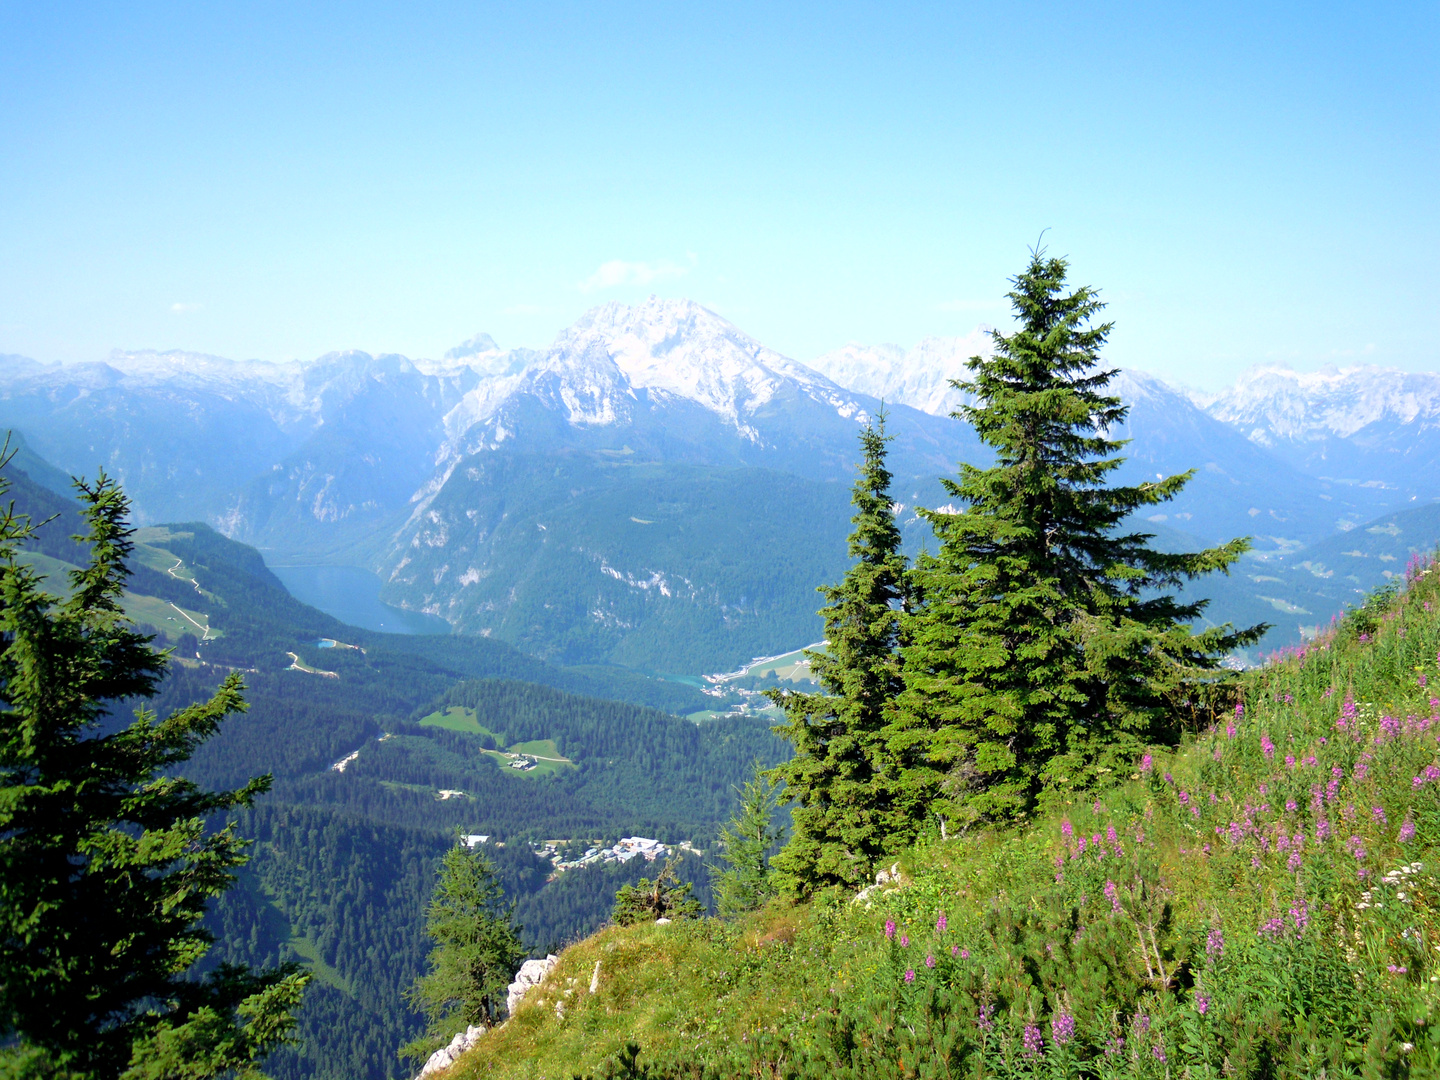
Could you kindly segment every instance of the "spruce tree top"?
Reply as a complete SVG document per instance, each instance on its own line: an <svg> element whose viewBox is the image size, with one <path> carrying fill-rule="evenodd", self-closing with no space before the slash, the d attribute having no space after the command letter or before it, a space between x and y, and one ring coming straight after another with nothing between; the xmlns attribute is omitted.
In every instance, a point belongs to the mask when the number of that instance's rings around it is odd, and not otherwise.
<svg viewBox="0 0 1440 1080"><path fill-rule="evenodd" d="M1258 639L1267 628L1191 630L1208 602L1181 600L1173 591L1192 578L1230 566L1249 546L1243 539L1197 553L1160 553L1132 523L1135 511L1174 498L1194 472L1132 485L1112 484L1125 443L1109 434L1127 418L1127 407L1104 391L1115 374L1099 364L1112 324L1091 322L1104 307L1093 288L1065 289L1067 262L1037 249L1009 292L1019 327L1011 334L993 332L993 354L968 361L971 379L951 383L971 399L958 413L996 453L992 468L961 464L959 481L941 480L964 511L924 511L940 542L939 553L919 559L912 578L918 606L903 622L905 695L888 735L891 750L908 763L904 785L919 811L1000 818L1025 811L1040 790L1073 791L1129 763L1145 743L1174 732L1179 710L1202 697L1224 654Z"/></svg>

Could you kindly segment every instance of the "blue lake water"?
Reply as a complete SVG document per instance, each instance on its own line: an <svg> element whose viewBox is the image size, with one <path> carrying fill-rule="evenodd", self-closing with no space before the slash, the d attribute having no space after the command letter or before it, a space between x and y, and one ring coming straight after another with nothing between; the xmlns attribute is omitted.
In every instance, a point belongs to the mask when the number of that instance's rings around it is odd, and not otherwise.
<svg viewBox="0 0 1440 1080"><path fill-rule="evenodd" d="M448 623L436 616L403 610L383 602L378 598L382 582L379 576L363 568L342 566L270 566L271 570L296 598L350 625L374 631L403 634L449 634L451 629Z"/></svg>

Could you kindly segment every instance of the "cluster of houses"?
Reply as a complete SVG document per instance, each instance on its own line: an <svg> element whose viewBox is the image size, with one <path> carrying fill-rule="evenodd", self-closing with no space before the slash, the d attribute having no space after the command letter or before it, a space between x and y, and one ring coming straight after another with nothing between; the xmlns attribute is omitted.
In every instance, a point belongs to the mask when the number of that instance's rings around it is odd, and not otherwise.
<svg viewBox="0 0 1440 1080"><path fill-rule="evenodd" d="M551 841L537 848L537 853L551 860L557 873L597 863L625 863L638 857L648 862L664 857L675 851L687 851L699 854L699 850L685 840L672 846L652 838L633 836L621 839L612 847L590 846L581 857L564 861L559 851L563 841Z"/></svg>

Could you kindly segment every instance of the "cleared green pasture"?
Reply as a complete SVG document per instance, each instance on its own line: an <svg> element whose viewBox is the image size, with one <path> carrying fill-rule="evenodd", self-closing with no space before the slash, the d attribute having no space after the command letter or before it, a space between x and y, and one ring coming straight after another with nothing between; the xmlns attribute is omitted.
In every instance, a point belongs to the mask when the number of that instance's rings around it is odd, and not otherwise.
<svg viewBox="0 0 1440 1080"><path fill-rule="evenodd" d="M138 626L164 632L174 638L186 632L201 637L206 636L208 616L181 608L155 597L127 593L122 600L122 608L127 618ZM213 639L222 636L222 632L209 627L207 636Z"/></svg>
<svg viewBox="0 0 1440 1080"><path fill-rule="evenodd" d="M129 620L139 627L157 632L163 632L172 638L184 633L194 634L197 638L205 636L209 616L188 609L178 608L157 597L127 592L122 599L122 609ZM17 557L17 561L32 568L45 578L44 586L47 591L63 599L69 596L71 590L68 575L71 570L78 569L74 565L37 552L23 551ZM208 636L213 639L222 636L222 631L209 627Z"/></svg>
<svg viewBox="0 0 1440 1080"><path fill-rule="evenodd" d="M435 727L450 731L494 737L494 733L480 724L473 709L457 706L451 706L443 712L432 713L418 721L421 726Z"/></svg>
<svg viewBox="0 0 1440 1080"><path fill-rule="evenodd" d="M810 666L804 655L805 650L823 651L823 644L818 644L752 665L744 671L746 675L762 678L769 677L781 682L802 682L813 678Z"/></svg>
<svg viewBox="0 0 1440 1080"><path fill-rule="evenodd" d="M509 749L509 753L534 755L537 759L534 769L526 770L514 769L510 767L510 759L494 751L486 751L497 757L498 763L504 772L518 777L537 778L550 776L566 770L579 768L575 763L562 757L554 740L546 739L514 744Z"/></svg>
<svg viewBox="0 0 1440 1080"><path fill-rule="evenodd" d="M531 778L550 776L567 769L574 769L579 767L561 755L555 740L546 739L515 743L507 751L488 750L482 751L496 758L497 763L506 774L518 777ZM451 706L444 711L431 713L419 721L420 726L434 727L460 733L488 736L499 743L497 735L479 723L474 710L459 706ZM507 753L532 755L539 758L534 769L522 770L510 768Z"/></svg>
<svg viewBox="0 0 1440 1080"><path fill-rule="evenodd" d="M69 571L77 569L74 565L37 552L29 551L20 551L17 556L17 562L30 567L45 578L44 589L51 594L67 598L71 591L68 575Z"/></svg>

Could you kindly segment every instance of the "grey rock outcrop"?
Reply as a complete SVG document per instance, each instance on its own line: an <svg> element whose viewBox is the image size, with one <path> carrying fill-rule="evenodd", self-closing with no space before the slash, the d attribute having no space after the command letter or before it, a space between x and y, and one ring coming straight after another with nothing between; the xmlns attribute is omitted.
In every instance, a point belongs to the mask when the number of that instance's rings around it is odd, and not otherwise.
<svg viewBox="0 0 1440 1080"><path fill-rule="evenodd" d="M518 971L514 981L509 985L507 993L507 1011L511 1016L520 1002L531 989L540 984L559 961L558 955L550 954L544 959L532 959L525 962Z"/></svg>
<svg viewBox="0 0 1440 1080"><path fill-rule="evenodd" d="M901 883L901 873L898 863L894 863L888 871L883 869L877 873L875 884L862 889L854 898L853 903L868 902L872 896L878 892L886 891L888 887L898 887Z"/></svg>
<svg viewBox="0 0 1440 1080"><path fill-rule="evenodd" d="M463 1032L456 1034L450 1043L431 1055L415 1080L420 1080L449 1067L464 1053L474 1047L487 1030L483 1025L472 1025Z"/></svg>

